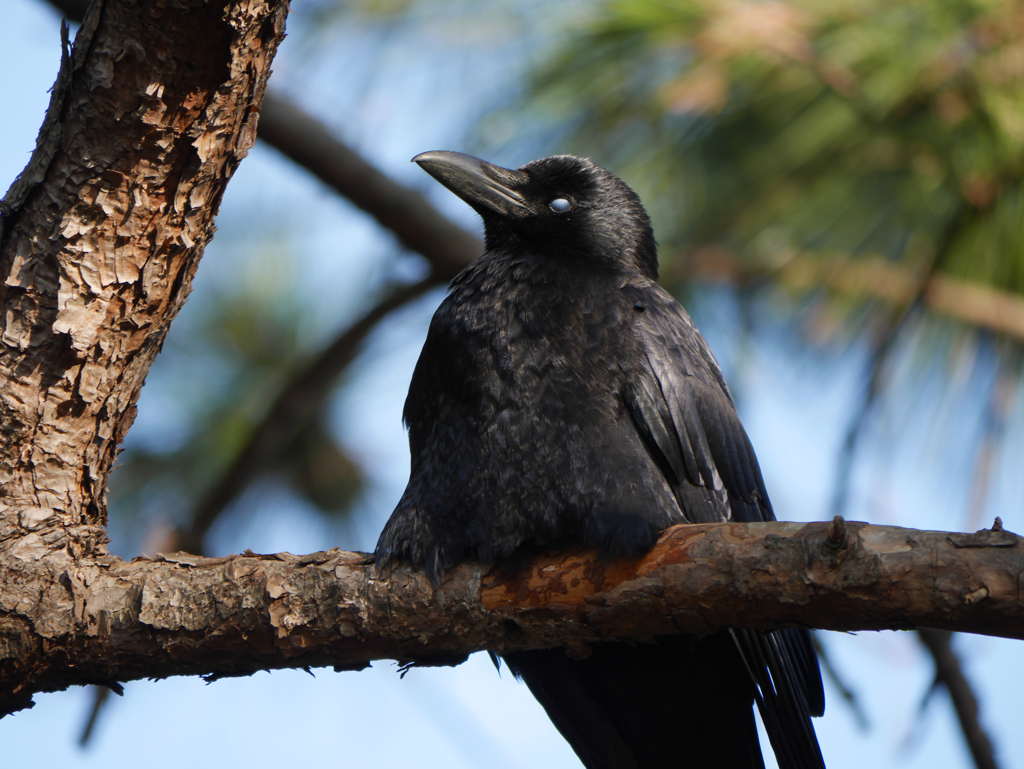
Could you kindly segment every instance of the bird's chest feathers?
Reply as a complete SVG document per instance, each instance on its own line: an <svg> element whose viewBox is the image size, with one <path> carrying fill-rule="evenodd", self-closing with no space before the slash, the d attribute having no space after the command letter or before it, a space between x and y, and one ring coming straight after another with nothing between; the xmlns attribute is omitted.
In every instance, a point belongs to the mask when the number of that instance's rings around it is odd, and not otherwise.
<svg viewBox="0 0 1024 769"><path fill-rule="evenodd" d="M590 381L610 382L608 375L595 379L586 375L595 368L615 370L617 357L631 334L628 324L631 320L624 298L614 282L601 276L568 274L557 270L539 271L512 267L495 284L485 281L465 287L452 296L458 309L453 315L456 334L471 354L474 367L499 388L504 398L552 397L551 390L573 393Z"/></svg>

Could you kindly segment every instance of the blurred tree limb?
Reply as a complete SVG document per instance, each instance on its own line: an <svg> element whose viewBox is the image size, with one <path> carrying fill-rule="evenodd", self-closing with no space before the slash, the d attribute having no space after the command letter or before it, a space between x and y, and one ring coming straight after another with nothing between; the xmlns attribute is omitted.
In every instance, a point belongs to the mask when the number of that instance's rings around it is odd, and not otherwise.
<svg viewBox="0 0 1024 769"><path fill-rule="evenodd" d="M998 765L993 747L979 720L978 700L965 674L960 660L952 648L952 632L923 627L918 632L918 637L930 653L935 662L935 676L933 690L941 686L948 691L975 765L979 769L997 769Z"/></svg>
<svg viewBox="0 0 1024 769"><path fill-rule="evenodd" d="M904 629L921 625L1024 638L1024 618L1017 582L1024 567L1024 541L999 527L974 534L948 534L844 522L839 517L831 523L718 524L675 526L641 559L608 562L589 550L537 556L517 573L474 562L455 567L435 589L421 573L400 569L378 572L364 554L329 551L306 556L246 554L212 559L177 553L125 562L112 556L69 552L70 533L50 521L4 543L0 553L3 665L0 669L0 712L28 707L33 693L84 683L106 683L172 675L238 676L269 668L319 666L356 670L385 657L428 664L456 664L473 652L564 646L582 654L586 644L609 639L642 639L681 632L706 632L730 626L769 628L793 625L841 630Z"/></svg>
<svg viewBox="0 0 1024 769"><path fill-rule="evenodd" d="M437 282L447 282L482 252L482 241L438 212L423 195L393 181L338 139L330 129L283 95L270 90L264 102L260 120L259 139L276 149L374 218L383 227L392 233L404 247L426 258Z"/></svg>
<svg viewBox="0 0 1024 769"><path fill-rule="evenodd" d="M231 502L277 458L298 432L316 416L343 370L355 357L362 342L379 321L392 311L437 285L432 276L415 284L396 288L355 323L318 353L285 384L241 449L208 491L202 496L187 525L177 535L176 547L195 553L203 553L203 540L212 525Z"/></svg>
<svg viewBox="0 0 1024 769"><path fill-rule="evenodd" d="M842 255L791 254L783 260L758 262L738 259L736 254L723 247L706 247L677 262L677 268L664 276L669 282L677 278L731 282L735 284L769 280L798 293L823 288L840 294L873 298L890 305L905 306L913 302L916 289L914 271L881 257L848 258ZM933 272L923 281L922 303L932 311L969 325L1005 335L1024 343L1024 295Z"/></svg>

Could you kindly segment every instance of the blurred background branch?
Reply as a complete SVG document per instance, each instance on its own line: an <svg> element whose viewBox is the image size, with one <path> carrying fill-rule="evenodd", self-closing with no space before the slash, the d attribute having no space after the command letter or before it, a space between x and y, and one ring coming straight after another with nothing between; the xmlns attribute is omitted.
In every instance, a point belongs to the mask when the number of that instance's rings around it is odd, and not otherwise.
<svg viewBox="0 0 1024 769"><path fill-rule="evenodd" d="M179 533L174 549L196 554L204 553L203 541L210 528L225 509L248 485L294 444L300 434L313 428L311 424L345 368L355 357L361 343L377 324L389 313L421 295L438 283L431 277L414 284L394 289L359 320L338 337L288 380L229 466L202 498L190 517L188 527ZM312 456L309 461L316 462L318 457Z"/></svg>
<svg viewBox="0 0 1024 769"><path fill-rule="evenodd" d="M929 651L935 662L935 676L931 693L942 686L948 692L977 769L997 769L999 765L996 760L992 745L979 720L979 710L977 698L963 671L961 661L952 648L953 634L946 630L922 629L917 632L922 643Z"/></svg>

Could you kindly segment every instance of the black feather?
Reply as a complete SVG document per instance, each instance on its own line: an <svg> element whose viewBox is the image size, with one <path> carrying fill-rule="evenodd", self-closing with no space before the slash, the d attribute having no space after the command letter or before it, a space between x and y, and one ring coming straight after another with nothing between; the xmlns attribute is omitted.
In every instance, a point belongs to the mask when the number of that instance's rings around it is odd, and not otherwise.
<svg viewBox="0 0 1024 769"><path fill-rule="evenodd" d="M588 160L567 156L538 160L512 172L456 152L419 155L415 160L478 211L484 220L487 251L453 281L450 294L435 314L404 407L413 461L409 484L378 542L377 562L400 560L425 568L433 578L462 559L501 560L531 547L596 546L607 556L638 555L654 543L660 531L675 523L775 520L757 461L717 362L683 308L657 284L657 251L648 218L636 195L624 183ZM587 659L571 659L558 649L506 655L510 668L527 684L587 767L763 767L751 706L756 702L782 769L817 769L824 766L810 719L824 708L818 663L806 630L766 632L738 629L705 637L677 636L646 644L598 644Z"/></svg>

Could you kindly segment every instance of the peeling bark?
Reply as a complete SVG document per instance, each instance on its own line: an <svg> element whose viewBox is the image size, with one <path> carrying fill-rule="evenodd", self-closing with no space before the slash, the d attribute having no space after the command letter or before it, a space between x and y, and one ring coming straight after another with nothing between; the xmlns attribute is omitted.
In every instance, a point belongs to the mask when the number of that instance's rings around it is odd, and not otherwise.
<svg viewBox="0 0 1024 769"><path fill-rule="evenodd" d="M801 626L838 630L896 629L923 626L1024 638L1024 550L1020 536L998 529L963 535L860 524L775 523L678 526L666 532L653 550L641 559L604 562L590 550L538 556L517 574L476 562L458 566L434 589L422 574L400 569L379 575L364 554L330 551L307 556L247 554L211 559L176 553L127 563L111 556L74 558L68 551L51 552L41 532L0 548L0 713L30 705L31 693L65 688L70 685L189 674L236 676L271 668L317 666L359 670L377 658L454 665L474 651L566 647L572 654L587 654L586 644L609 639L644 639L681 632L703 633L731 626L766 628Z"/></svg>
<svg viewBox="0 0 1024 769"><path fill-rule="evenodd" d="M132 422L140 388L170 324L187 297L227 181L255 139L257 111L288 8L284 0L223 3L192 0L140 3L105 0L93 3L70 52L67 48L33 157L0 206L0 378L5 382L0 394L0 538L15 536L45 519L64 527L103 525L106 482L120 442ZM101 547L102 536L86 536L85 549Z"/></svg>
<svg viewBox="0 0 1024 769"><path fill-rule="evenodd" d="M0 494L0 678L18 683L0 685L5 711L29 703L29 680L17 673L28 665L44 680L72 658L64 645L83 635L107 633L107 614L89 614L84 602L97 571L105 565L105 487L119 444L132 422L139 391L170 324L187 297L226 184L255 139L258 110L288 10L287 0L130 2L126 0L98 0L92 4L71 49L64 29L62 64L32 159L0 204ZM142 597L142 586L123 576L105 600L118 593L127 607Z"/></svg>

